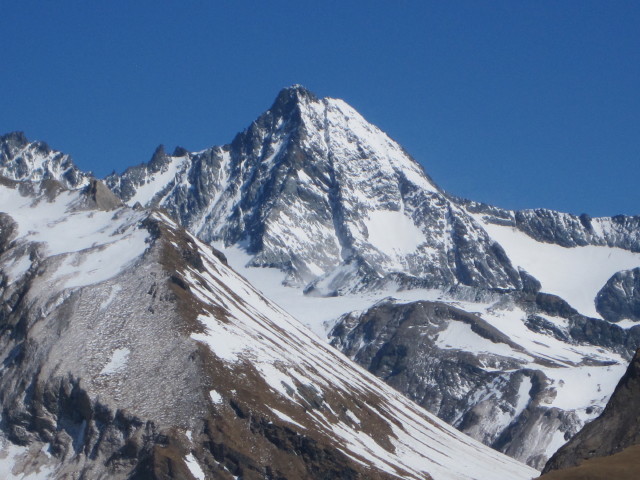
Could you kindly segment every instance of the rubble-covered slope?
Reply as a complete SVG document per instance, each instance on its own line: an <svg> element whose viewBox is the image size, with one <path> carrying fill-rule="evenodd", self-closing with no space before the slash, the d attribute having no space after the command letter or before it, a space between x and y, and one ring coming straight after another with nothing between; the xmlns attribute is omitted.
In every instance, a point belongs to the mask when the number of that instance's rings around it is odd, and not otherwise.
<svg viewBox="0 0 640 480"><path fill-rule="evenodd" d="M303 478L382 479L530 478L537 472L481 445L438 420L327 346L281 309L272 304L226 265L225 258L173 223L164 213L114 206L97 185L72 193L53 180L39 184L3 180L0 189L0 259L2 279L0 283L0 407L2 411L0 469L5 478L214 479L299 479Z"/></svg>

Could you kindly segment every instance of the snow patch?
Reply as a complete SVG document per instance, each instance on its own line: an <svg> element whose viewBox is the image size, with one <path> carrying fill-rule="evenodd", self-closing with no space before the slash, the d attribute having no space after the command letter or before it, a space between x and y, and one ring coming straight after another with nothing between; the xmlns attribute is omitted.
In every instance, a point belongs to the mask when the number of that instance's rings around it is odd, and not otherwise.
<svg viewBox="0 0 640 480"><path fill-rule="evenodd" d="M415 253L416 248L427 241L422 231L415 225L413 221L400 211L378 210L369 212L368 218L364 220L368 233L368 241L376 248L389 256L401 256Z"/></svg>
<svg viewBox="0 0 640 480"><path fill-rule="evenodd" d="M3 480L48 480L52 478L55 472L54 467L43 465L35 468L34 471L28 474L22 473L26 467L30 469L35 462L34 456L41 454L45 457L50 457L46 451L35 452L29 447L20 446L7 442L2 442L0 449L0 478ZM19 473L12 473L15 471Z"/></svg>
<svg viewBox="0 0 640 480"><path fill-rule="evenodd" d="M640 325L640 322L628 319L624 319L622 320L617 322L614 324L624 329L627 329Z"/></svg>
<svg viewBox="0 0 640 480"><path fill-rule="evenodd" d="M300 428L305 429L305 427L299 423L294 420L290 417L282 412L273 408L269 407L269 408L276 416L282 420L297 426Z"/></svg>
<svg viewBox="0 0 640 480"><path fill-rule="evenodd" d="M193 454L189 453L185 458L185 462L191 473L197 480L207 480L204 472L196 459Z"/></svg>
<svg viewBox="0 0 640 480"><path fill-rule="evenodd" d="M219 405L223 403L223 398L220 394L220 393L215 390L210 390L209 394L211 401L215 404Z"/></svg>
<svg viewBox="0 0 640 480"><path fill-rule="evenodd" d="M507 357L514 358L526 361L533 361L531 357L520 352L516 352L513 348L506 344L501 342L495 343L475 333L469 324L463 322L451 320L443 331L439 333L435 345L442 349L453 349L462 350L474 353L490 353Z"/></svg>
<svg viewBox="0 0 640 480"><path fill-rule="evenodd" d="M112 355L110 360L105 366L99 374L109 375L117 373L123 370L126 366L130 351L128 348L118 348L112 352Z"/></svg>

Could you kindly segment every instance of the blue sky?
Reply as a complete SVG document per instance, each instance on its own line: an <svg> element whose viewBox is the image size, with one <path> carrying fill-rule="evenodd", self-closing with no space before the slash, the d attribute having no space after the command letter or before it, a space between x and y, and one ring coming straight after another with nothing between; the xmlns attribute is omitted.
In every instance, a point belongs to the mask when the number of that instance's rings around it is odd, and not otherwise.
<svg viewBox="0 0 640 480"><path fill-rule="evenodd" d="M158 143L195 150L228 142L271 104L280 88L299 82L320 96L343 98L405 147L440 185L454 194L510 208L548 208L595 215L640 214L640 2L622 1L385 1L318 2L110 1L0 1L0 133L22 129L30 139L43 139L55 148L71 154L78 165L101 176L148 160Z"/></svg>

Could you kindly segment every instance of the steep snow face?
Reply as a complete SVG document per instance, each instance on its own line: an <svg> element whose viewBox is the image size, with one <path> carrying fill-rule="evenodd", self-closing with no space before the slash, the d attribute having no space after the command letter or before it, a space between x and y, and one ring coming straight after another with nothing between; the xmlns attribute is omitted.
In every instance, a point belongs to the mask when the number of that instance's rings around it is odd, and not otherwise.
<svg viewBox="0 0 640 480"><path fill-rule="evenodd" d="M78 170L69 156L51 149L43 142L29 142L21 132L15 132L0 137L0 175L18 181L39 181L49 179L58 180L69 188L77 188L87 185L91 177L91 173L85 173Z"/></svg>

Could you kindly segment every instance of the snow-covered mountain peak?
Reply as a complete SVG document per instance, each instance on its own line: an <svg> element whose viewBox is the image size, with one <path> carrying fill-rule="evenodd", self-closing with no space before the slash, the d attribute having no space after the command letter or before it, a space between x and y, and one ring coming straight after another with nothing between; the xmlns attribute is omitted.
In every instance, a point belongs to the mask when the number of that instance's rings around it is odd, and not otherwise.
<svg viewBox="0 0 640 480"><path fill-rule="evenodd" d="M24 133L20 131L16 131L0 136L0 144L3 150L7 156L11 155L12 156L20 149L25 147L29 142Z"/></svg>
<svg viewBox="0 0 640 480"><path fill-rule="evenodd" d="M297 105L312 102L317 102L318 98L315 94L300 84L296 84L289 87L283 88L278 94L270 110L275 114L282 114L289 111Z"/></svg>
<svg viewBox="0 0 640 480"><path fill-rule="evenodd" d="M93 175L89 172L82 172L75 165L70 156L52 149L43 141L29 142L23 132L13 132L0 137L0 175L13 180L22 181L37 181L52 179L59 181L69 188L78 188L88 184L89 180Z"/></svg>
<svg viewBox="0 0 640 480"><path fill-rule="evenodd" d="M292 86L281 91L272 106L228 145L194 153L181 150L179 158L158 150L152 161L108 178L107 184L128 204L159 205L168 209L181 223L207 241L221 241L227 245L243 245L253 257L252 265L274 267L285 271L289 283L306 286L317 292L330 294L360 289L386 282L388 277L400 273L412 282L440 285L455 281L465 284L498 288L520 288L519 274L492 249L486 233L461 209L451 203L417 163L394 141L342 100L328 98L320 99L301 86ZM460 242L463 231L471 237L485 240L482 262L490 265L480 268L472 258L456 258L449 246Z"/></svg>

